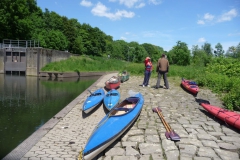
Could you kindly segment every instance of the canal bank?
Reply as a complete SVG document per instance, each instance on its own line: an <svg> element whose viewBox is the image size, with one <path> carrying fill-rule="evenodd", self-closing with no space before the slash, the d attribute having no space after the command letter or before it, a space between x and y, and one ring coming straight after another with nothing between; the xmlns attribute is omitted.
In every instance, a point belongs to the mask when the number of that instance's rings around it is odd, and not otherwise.
<svg viewBox="0 0 240 160"><path fill-rule="evenodd" d="M180 86L181 78L177 84L173 79L169 79L170 89L166 90L162 88L156 89L154 87L157 79L151 77L150 84L151 87L141 87L143 77L130 76L129 80L121 84L119 90L122 100L129 96L129 91L140 92L144 95L145 102L141 113L134 125L118 140L101 154L96 158L106 160L117 159L146 160L151 159L155 160L159 159L176 160L180 159L209 160L223 160L228 159L235 160L239 160L240 140L240 132L228 126L207 113L198 103L201 100L208 100L211 104L221 106L221 102L216 95L207 90L202 89L196 98L183 90ZM55 116L8 155L3 159L19 159L23 160L38 159L73 159L77 159L81 150L85 145L96 124L107 114L102 105L100 106L87 115L83 114L82 109L83 102L89 94L87 91L85 91ZM182 138L177 143L166 139L165 134L165 129L160 120L157 114L152 112L152 108L160 106L165 119L178 134ZM104 82L112 76L118 73L111 73L103 76L88 88L93 91L100 87L104 87Z"/></svg>

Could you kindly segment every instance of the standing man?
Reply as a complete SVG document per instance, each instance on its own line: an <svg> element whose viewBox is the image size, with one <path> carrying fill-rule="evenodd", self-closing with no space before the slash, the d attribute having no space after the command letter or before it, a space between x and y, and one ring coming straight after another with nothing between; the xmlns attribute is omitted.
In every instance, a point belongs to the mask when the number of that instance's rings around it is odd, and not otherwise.
<svg viewBox="0 0 240 160"><path fill-rule="evenodd" d="M145 61L144 62L145 66L144 79L142 86L145 87L145 86L149 86L149 81L151 74L153 66L151 60L151 58L150 57L146 57Z"/></svg>
<svg viewBox="0 0 240 160"><path fill-rule="evenodd" d="M162 75L163 75L164 83L164 87L162 88L169 89L168 79L167 78L167 74L169 70L169 63L167 59L166 60L166 55L164 54L162 54L161 58L159 58L157 65L156 71L158 72L158 78L156 86L156 88L157 90L160 86L160 80Z"/></svg>

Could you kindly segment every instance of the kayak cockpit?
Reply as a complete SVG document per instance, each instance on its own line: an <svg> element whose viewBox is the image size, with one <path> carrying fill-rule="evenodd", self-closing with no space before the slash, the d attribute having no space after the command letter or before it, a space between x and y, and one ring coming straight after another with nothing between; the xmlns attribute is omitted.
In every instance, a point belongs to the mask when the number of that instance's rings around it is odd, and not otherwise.
<svg viewBox="0 0 240 160"><path fill-rule="evenodd" d="M99 93L93 93L88 97L97 96L101 96L103 94Z"/></svg>
<svg viewBox="0 0 240 160"><path fill-rule="evenodd" d="M121 103L117 106L111 110L110 116L114 116L123 115L127 113L133 109L136 105L138 103L139 99L138 97L132 97L128 98Z"/></svg>

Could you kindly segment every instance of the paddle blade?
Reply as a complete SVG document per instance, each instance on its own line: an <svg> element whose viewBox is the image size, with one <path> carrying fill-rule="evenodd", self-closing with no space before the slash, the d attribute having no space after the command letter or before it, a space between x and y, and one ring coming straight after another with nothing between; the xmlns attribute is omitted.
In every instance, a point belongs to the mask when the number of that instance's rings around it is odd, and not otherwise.
<svg viewBox="0 0 240 160"><path fill-rule="evenodd" d="M169 135L171 139L171 140L176 141L180 141L181 138L180 137L177 133L174 132L176 131L170 131Z"/></svg>
<svg viewBox="0 0 240 160"><path fill-rule="evenodd" d="M165 135L168 140L172 138L170 138L170 133L169 132L165 132Z"/></svg>
<svg viewBox="0 0 240 160"><path fill-rule="evenodd" d="M161 112L163 111L159 108L161 107L155 107L157 108L152 108L152 111L158 113L158 111Z"/></svg>

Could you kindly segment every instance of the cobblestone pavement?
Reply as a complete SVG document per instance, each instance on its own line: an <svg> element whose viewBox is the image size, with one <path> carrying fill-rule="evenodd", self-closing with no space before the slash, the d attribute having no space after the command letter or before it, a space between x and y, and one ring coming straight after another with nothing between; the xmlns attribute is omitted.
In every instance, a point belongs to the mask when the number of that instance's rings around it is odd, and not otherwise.
<svg viewBox="0 0 240 160"><path fill-rule="evenodd" d="M122 84L118 90L121 95L121 101L129 96L129 91L139 92L144 95L145 102L141 113L134 125L119 139L96 158L100 160L160 160L158 159L172 160L239 160L240 146L240 132L220 121L209 114L197 103L202 100L208 100L212 105L222 106L221 102L216 95L207 90L202 89L196 98L181 88L180 84L181 80L179 77L179 84L175 84L172 79L168 80L171 88L167 90L162 88L154 89L157 79L152 77L150 80L150 87L141 87L143 77L130 76L130 79ZM84 147L92 131L99 121L106 115L107 111L101 105L97 108L87 115L82 113L82 106L84 101L89 94L85 91L74 107L27 152L20 160L59 160L57 159L71 160L78 159L79 153ZM165 134L166 131L157 113L152 112L152 108L159 107L161 108L164 118L181 138L181 140L176 142L166 139ZM113 74L108 74L89 88L92 92L100 87L104 87L104 82Z"/></svg>

